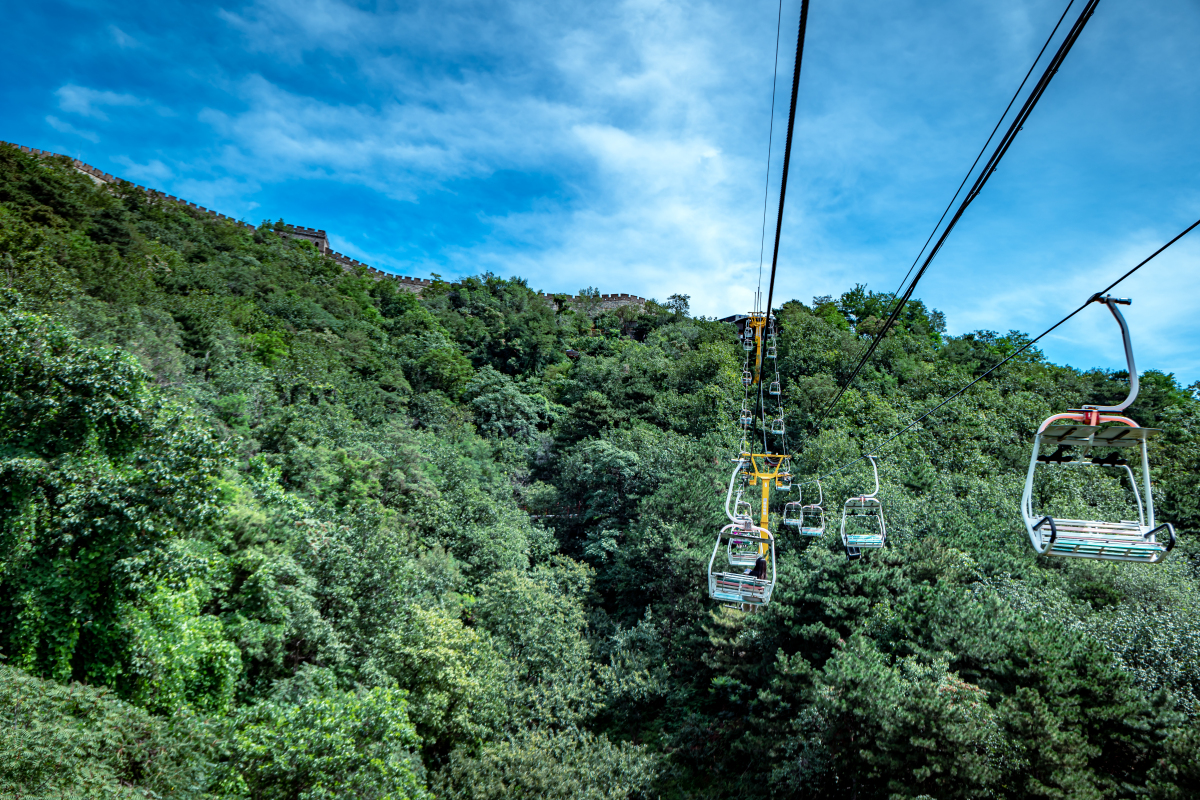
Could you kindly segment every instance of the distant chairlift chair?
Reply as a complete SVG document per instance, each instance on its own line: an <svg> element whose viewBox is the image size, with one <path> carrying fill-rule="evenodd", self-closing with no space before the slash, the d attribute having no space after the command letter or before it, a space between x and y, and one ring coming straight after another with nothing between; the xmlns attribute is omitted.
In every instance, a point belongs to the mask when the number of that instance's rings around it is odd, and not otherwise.
<svg viewBox="0 0 1200 800"><path fill-rule="evenodd" d="M735 524L731 533L728 538L727 549L728 562L731 566L744 568L754 566L757 560L762 554L763 539L752 522L744 526Z"/></svg>
<svg viewBox="0 0 1200 800"><path fill-rule="evenodd" d="M1138 393L1138 379L1128 327L1117 305L1129 305L1129 300L1106 296L1093 298L1106 304L1120 326L1128 364L1130 391L1124 402L1115 406L1087 406L1051 416L1042 422L1036 433L1021 502L1021 511L1032 547L1039 555L1150 563L1160 563L1177 542L1171 523L1156 524L1146 441L1160 430L1141 427L1131 419L1118 415L1134 402ZM1137 520L1104 521L1059 518L1035 513L1033 503L1034 476L1039 463L1052 465L1099 466L1124 470L1133 491L1137 509ZM1132 469L1120 453L1140 448L1142 487L1140 494ZM1043 444L1058 445L1054 453L1046 455L1041 452ZM1107 456L1092 455L1096 448L1107 450ZM1078 448L1082 451L1077 459L1067 448ZM1160 533L1166 536L1165 543L1158 540Z"/></svg>
<svg viewBox="0 0 1200 800"><path fill-rule="evenodd" d="M825 530L825 517L823 507L823 492L818 479L817 483L819 494L818 503L802 506L800 510L798 527L801 534L807 536L818 537L822 536Z"/></svg>
<svg viewBox="0 0 1200 800"><path fill-rule="evenodd" d="M881 503L877 496L880 489L876 456L870 455L866 457L871 461L876 486L872 493L849 498L845 501L841 523L841 538L849 560L856 560L860 558L862 549L876 549L884 547L886 536L886 526Z"/></svg>

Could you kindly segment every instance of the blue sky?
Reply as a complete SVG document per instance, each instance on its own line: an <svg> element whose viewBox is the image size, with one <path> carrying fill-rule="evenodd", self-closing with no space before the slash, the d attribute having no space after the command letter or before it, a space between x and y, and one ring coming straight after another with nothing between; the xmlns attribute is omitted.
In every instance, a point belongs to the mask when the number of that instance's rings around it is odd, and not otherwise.
<svg viewBox="0 0 1200 800"><path fill-rule="evenodd" d="M719 316L748 308L757 281L777 2L430 2L359 4L337 0L262 0L213 4L45 1L8 5L0 138L81 158L97 167L252 222L278 218L328 230L337 249L381 268L413 276L519 275L541 290L572 292L587 286L663 299L675 292L691 295L693 312ZM918 288L917 297L946 313L951 333L986 329L1040 331L1200 216L1200 5L1193 0L1104 0L1033 116ZM782 300L840 293L860 281L879 291L895 289L1065 4L1065 0L812 0L776 296ZM1200 379L1200 238L1197 231L1124 285L1140 368L1175 372L1186 384ZM1123 365L1115 324L1096 306L1044 341L1050 358L1082 367ZM777 186L799 0L784 0L771 187Z"/></svg>

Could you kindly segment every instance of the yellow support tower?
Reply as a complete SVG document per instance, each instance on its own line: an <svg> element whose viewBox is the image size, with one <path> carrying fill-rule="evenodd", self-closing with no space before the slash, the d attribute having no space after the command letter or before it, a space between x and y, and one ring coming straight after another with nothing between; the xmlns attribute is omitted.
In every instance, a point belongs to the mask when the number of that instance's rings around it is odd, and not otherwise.
<svg viewBox="0 0 1200 800"><path fill-rule="evenodd" d="M742 429L742 441L729 482L724 511L730 522L719 531L708 565L709 596L728 607L747 611L769 605L776 578L774 535L769 531L771 488L789 491L792 485L791 456L786 453L770 453L767 434L780 437L782 451L787 449L775 336L766 313L755 310L745 317L740 339L745 355L742 372L742 382L746 392L738 419ZM755 486L760 488L760 524L754 524L752 507L743 497L743 490ZM760 406L762 414L763 452L755 453L757 436L750 433ZM769 397L775 400L777 415L768 422L765 404ZM769 391L762 375L765 366L774 371ZM759 398L752 401L751 393L756 385Z"/></svg>
<svg viewBox="0 0 1200 800"><path fill-rule="evenodd" d="M790 479L790 456L786 455L743 452L740 456L747 466L748 485L752 486L761 483L761 528L769 531L769 514L770 492L772 488L782 488L785 477ZM762 556L766 554L766 543L760 546Z"/></svg>
<svg viewBox="0 0 1200 800"><path fill-rule="evenodd" d="M746 326L753 329L755 342L755 365L753 370L752 385L760 384L764 355L764 336L767 324L766 315L762 312L751 312L745 322Z"/></svg>

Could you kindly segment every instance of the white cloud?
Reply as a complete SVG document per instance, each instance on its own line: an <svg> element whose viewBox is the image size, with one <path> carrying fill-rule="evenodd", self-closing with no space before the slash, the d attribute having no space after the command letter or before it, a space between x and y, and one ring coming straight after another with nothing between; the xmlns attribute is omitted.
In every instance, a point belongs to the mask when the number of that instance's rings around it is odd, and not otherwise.
<svg viewBox="0 0 1200 800"><path fill-rule="evenodd" d="M247 200L261 190L261 186L257 181L228 177L203 179L193 178L176 179L172 184L174 194L198 205L238 218L244 218L256 225L260 220L244 216L259 207L259 203Z"/></svg>
<svg viewBox="0 0 1200 800"><path fill-rule="evenodd" d="M109 119L102 108L111 106L126 107L144 105L144 101L132 95L92 89L71 84L67 84L59 88L55 93L58 98L59 106L62 110L103 121Z"/></svg>
<svg viewBox="0 0 1200 800"><path fill-rule="evenodd" d="M123 177L134 180L150 182L160 182L168 180L174 177L174 171L159 159L153 159L146 163L139 163L124 155L112 158L115 163L120 164L125 168Z"/></svg>
<svg viewBox="0 0 1200 800"><path fill-rule="evenodd" d="M290 7L283 23L273 0L223 17L261 47L296 54L319 45L340 53L370 43L354 56L365 75L403 87L398 98L369 106L338 104L288 92L257 75L244 81L239 93L248 108L238 114L209 109L201 118L233 143L223 162L233 171L249 170L263 177L306 175L364 184L396 200L412 201L452 180L512 169L559 176L569 196L486 219L495 233L482 248L452 250L447 256L468 271L490 267L505 274L518 272L546 289L573 291L585 283L600 285L603 291L640 290L666 295L679 290L680 274L699 269L733 275L756 269L763 164L746 160L733 136L746 125L736 117L721 121L720 112L743 112L756 104L728 94L729 79L712 37L736 22L736 14L701 3L678 5L633 1L576 15L555 5L516 3L500 8L460 43L449 34L461 25L453 5L434 28L418 28L418 34L438 39L430 48L482 47L481 64L417 77L411 65L379 44L415 38L404 26L429 10L364 18L358 9L322 0ZM716 107L706 92L721 88L723 108ZM525 78L535 66L544 70L531 87ZM727 54L743 56L746 44L734 42ZM715 304L701 299L694 308L716 311ZM512 63L511 58L527 55L534 65ZM520 53L507 52L518 41Z"/></svg>
<svg viewBox="0 0 1200 800"><path fill-rule="evenodd" d="M109 24L108 29L109 33L113 40L120 48L125 49L136 48L141 46L137 40L115 25Z"/></svg>
<svg viewBox="0 0 1200 800"><path fill-rule="evenodd" d="M663 298L676 291L691 294L693 311L717 316L749 305L757 281L775 8L771 2L738 7L698 0L636 0L600 5L515 0L499 4L449 0L370 12L338 0L261 0L219 17L244 37L244 46L286 63L305 62L306 81L288 80L285 70L249 76L235 86L240 107L214 106L200 116L224 142L218 168L261 184L306 177L368 187L393 203L423 203L459 191L463 217L475 206L485 235L453 238L411 263L376 254L379 265L463 275L484 270L525 277L537 288L570 292L587 285ZM878 291L894 289L1062 8L1039 0L1004 4L898 2L814 8L811 16L776 295L777 301L838 293L861 281ZM1079 227L1108 174L1118 187L1121 176L1100 158L1068 161L1084 133L1092 154L1131 156L1112 120L1102 116L1091 71L1123 68L1110 38L1143 17L1112 10L1096 17L1019 140L916 294L948 314L952 330L1024 328L1036 332L1044 319L1055 319L1072 276L1101 273L1098 263L1115 265L1155 238L1105 219ZM770 261L798 1L784 4L765 260ZM504 169L547 178L554 190L507 210L467 194ZM1148 358L1195 364L1187 344L1165 334L1170 313L1148 319ZM1106 346L1089 347L1048 339L1050 356L1106 364ZM1176 69L1196 64L1185 48L1163 45ZM368 243L365 233L338 231L349 242ZM1082 168L1099 178L1069 183ZM1188 205L1176 193L1163 202Z"/></svg>
<svg viewBox="0 0 1200 800"><path fill-rule="evenodd" d="M99 137L96 133L75 128L70 124L51 115L45 118L47 123L54 129L60 132L78 136L94 143L99 141Z"/></svg>

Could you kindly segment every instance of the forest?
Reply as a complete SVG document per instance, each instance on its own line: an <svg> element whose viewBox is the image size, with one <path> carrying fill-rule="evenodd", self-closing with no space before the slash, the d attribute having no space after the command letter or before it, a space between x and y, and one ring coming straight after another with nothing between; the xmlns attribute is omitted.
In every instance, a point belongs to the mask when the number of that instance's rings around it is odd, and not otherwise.
<svg viewBox="0 0 1200 800"><path fill-rule="evenodd" d="M752 614L710 601L705 577L739 440L742 352L734 326L689 314L686 285L666 301L605 311L489 274L432 284L418 295L343 268L273 222L246 229L124 185L98 186L63 159L40 159L0 145L0 798L562 798L1080 798L1200 797L1200 388L1147 369L1131 418L1164 431L1150 445L1158 517L1177 526L1179 545L1157 566L1036 557L1017 510L1034 429L1049 414L1125 397L1128 375L1054 365L1031 347L895 442L879 461L889 545L849 562L834 530L811 540L777 525L782 504L799 493L775 493L778 579L771 604ZM947 335L944 316L914 300L828 419L820 418L894 300L863 286L778 308L780 373L797 483L852 459L1030 341L1019 331ZM1129 487L1093 469L1059 476L1043 489L1054 508L1122 508ZM864 463L822 482L827 508L871 487Z"/></svg>

